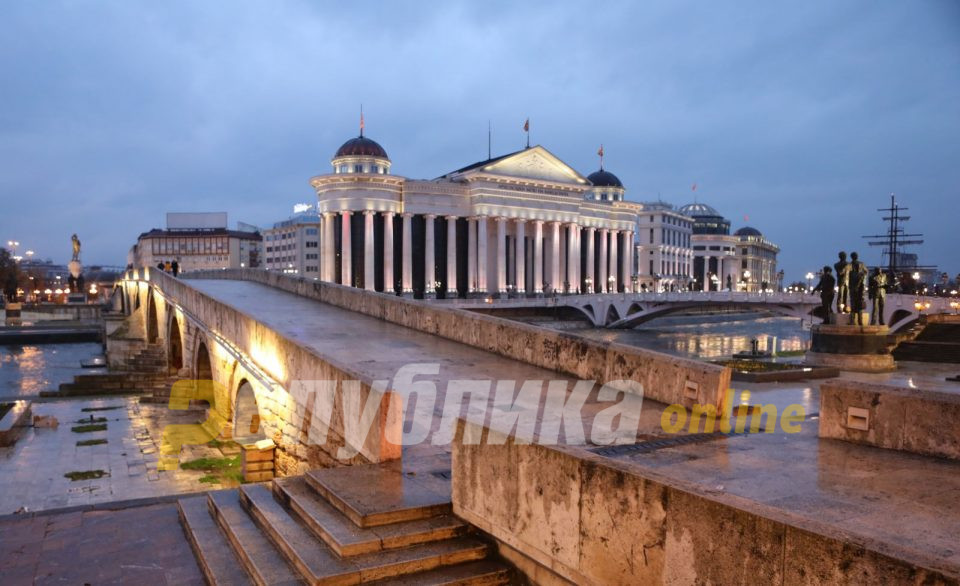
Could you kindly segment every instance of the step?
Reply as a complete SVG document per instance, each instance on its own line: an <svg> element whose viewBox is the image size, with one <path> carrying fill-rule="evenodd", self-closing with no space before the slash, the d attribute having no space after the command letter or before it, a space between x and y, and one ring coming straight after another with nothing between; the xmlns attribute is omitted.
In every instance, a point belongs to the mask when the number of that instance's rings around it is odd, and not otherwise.
<svg viewBox="0 0 960 586"><path fill-rule="evenodd" d="M237 490L210 492L207 497L210 509L244 567L257 584L267 585L294 584L302 583L295 571L288 564L284 557L264 534L240 504L239 494Z"/></svg>
<svg viewBox="0 0 960 586"><path fill-rule="evenodd" d="M243 501L259 524L279 548L310 583L357 583L389 578L485 558L489 552L489 546L481 540L470 537L457 537L452 539L393 550L376 552L342 559L285 510L275 499L268 486L261 484L251 484L240 487Z"/></svg>
<svg viewBox="0 0 960 586"><path fill-rule="evenodd" d="M498 586L511 584L511 580L514 575L512 568L503 562L495 559L482 560L438 568L424 572L375 582L376 585L405 586Z"/></svg>
<svg viewBox="0 0 960 586"><path fill-rule="evenodd" d="M444 515L423 519L367 528L359 527L313 490L301 476L273 480L273 486L277 499L289 509L295 512L308 528L340 556L345 557L453 538L467 533L467 525L452 515Z"/></svg>
<svg viewBox="0 0 960 586"><path fill-rule="evenodd" d="M452 510L450 498L450 479L433 477L428 472L415 475L404 473L399 463L380 464L311 470L304 477L312 488L359 527L371 527L450 514Z"/></svg>
<svg viewBox="0 0 960 586"><path fill-rule="evenodd" d="M206 496L178 500L179 514L189 541L206 580L212 586L248 585L252 583L227 539L211 515Z"/></svg>

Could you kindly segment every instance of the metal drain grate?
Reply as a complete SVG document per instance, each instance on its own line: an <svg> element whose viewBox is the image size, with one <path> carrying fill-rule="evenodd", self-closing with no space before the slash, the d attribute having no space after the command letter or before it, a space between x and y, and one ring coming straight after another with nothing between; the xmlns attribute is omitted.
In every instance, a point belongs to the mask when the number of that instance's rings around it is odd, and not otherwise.
<svg viewBox="0 0 960 586"><path fill-rule="evenodd" d="M701 443L723 439L734 434L712 433L697 433L699 434L680 435L672 437L645 441L638 443L602 447L591 450L595 454L608 457L643 454L666 448Z"/></svg>

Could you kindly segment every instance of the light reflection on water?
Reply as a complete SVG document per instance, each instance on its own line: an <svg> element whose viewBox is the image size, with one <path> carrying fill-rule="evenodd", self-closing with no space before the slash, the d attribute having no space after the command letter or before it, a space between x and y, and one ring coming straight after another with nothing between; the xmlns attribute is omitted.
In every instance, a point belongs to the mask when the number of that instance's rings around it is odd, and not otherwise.
<svg viewBox="0 0 960 586"><path fill-rule="evenodd" d="M103 369L82 369L79 362L103 353L100 343L72 343L67 344L15 345L0 345L0 398L19 398L38 395L41 391L56 390L59 384L72 381L74 375L84 372L93 373Z"/></svg>
<svg viewBox="0 0 960 586"><path fill-rule="evenodd" d="M709 359L728 357L735 353L750 350L752 339L758 339L760 350L767 349L774 343L777 352L792 352L805 351L809 345L810 333L801 326L799 318L763 317L733 321L704 322L693 316L678 316L657 319L632 330L615 330L596 328L575 331L578 333L596 339L627 344L686 357Z"/></svg>

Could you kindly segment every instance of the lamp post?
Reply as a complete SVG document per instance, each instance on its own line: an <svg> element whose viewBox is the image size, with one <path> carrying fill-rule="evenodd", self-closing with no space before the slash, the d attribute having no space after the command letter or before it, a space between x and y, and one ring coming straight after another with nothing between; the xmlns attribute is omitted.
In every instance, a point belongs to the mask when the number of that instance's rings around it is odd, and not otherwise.
<svg viewBox="0 0 960 586"><path fill-rule="evenodd" d="M812 286L812 281L814 277L815 276L813 272L809 272L804 276L806 276L807 284L807 292L808 294L811 290Z"/></svg>
<svg viewBox="0 0 960 586"><path fill-rule="evenodd" d="M17 256L17 248L20 244L20 241L8 240L7 243L8 247L12 250L12 255L15 260L20 260Z"/></svg>

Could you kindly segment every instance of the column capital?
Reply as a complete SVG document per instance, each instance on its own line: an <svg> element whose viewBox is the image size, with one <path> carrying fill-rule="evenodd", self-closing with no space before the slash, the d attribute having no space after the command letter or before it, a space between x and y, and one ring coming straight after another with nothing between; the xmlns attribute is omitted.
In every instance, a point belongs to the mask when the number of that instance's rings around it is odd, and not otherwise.
<svg viewBox="0 0 960 586"><path fill-rule="evenodd" d="M434 219L438 216L435 214L424 214L425 218L432 219Z"/></svg>
<svg viewBox="0 0 960 586"><path fill-rule="evenodd" d="M348 210L343 210L338 213L343 216L348 216L352 215L352 212Z"/></svg>
<svg viewBox="0 0 960 586"><path fill-rule="evenodd" d="M503 223L505 224L508 220L509 218L505 216L498 216L494 219L499 223Z"/></svg>
<svg viewBox="0 0 960 586"><path fill-rule="evenodd" d="M369 210L363 210L363 212L361 212L365 215L374 215L378 212L375 210L371 210L367 209Z"/></svg>
<svg viewBox="0 0 960 586"><path fill-rule="evenodd" d="M596 231L596 227L592 226L587 226L586 228L590 233L594 233Z"/></svg>
<svg viewBox="0 0 960 586"><path fill-rule="evenodd" d="M515 218L510 218L513 219L516 223L520 224L521 223L526 223L528 220L526 218L522 218L519 217Z"/></svg>
<svg viewBox="0 0 960 586"><path fill-rule="evenodd" d="M414 214L410 212L402 212L401 215L404 218L412 218Z"/></svg>
<svg viewBox="0 0 960 586"><path fill-rule="evenodd" d="M445 219L450 220L455 220L459 219L459 216L453 215L447 215L446 214Z"/></svg>
<svg viewBox="0 0 960 586"><path fill-rule="evenodd" d="M391 217L395 215L396 213L392 211L385 211L383 212L382 212L385 217Z"/></svg>
<svg viewBox="0 0 960 586"><path fill-rule="evenodd" d="M531 220L534 224L541 225L544 223L544 220L536 219L532 220Z"/></svg>

